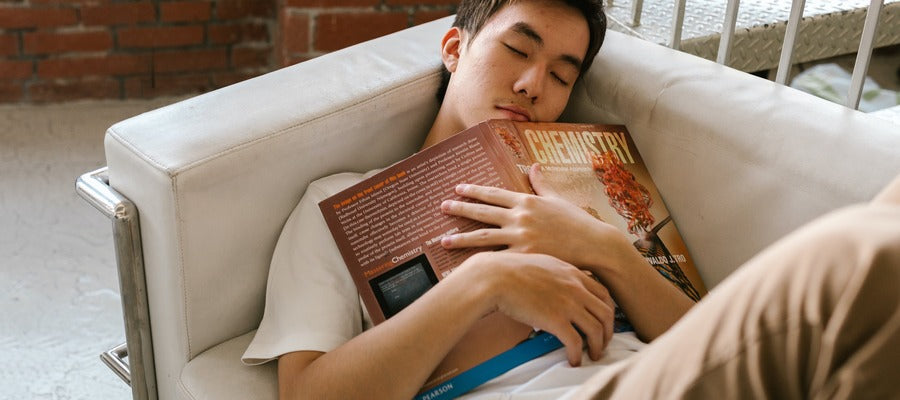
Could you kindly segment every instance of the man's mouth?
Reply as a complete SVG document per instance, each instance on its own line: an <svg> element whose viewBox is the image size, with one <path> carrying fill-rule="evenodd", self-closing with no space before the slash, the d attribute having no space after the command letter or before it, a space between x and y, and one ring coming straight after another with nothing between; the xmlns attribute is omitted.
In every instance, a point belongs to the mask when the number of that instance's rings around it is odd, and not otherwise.
<svg viewBox="0 0 900 400"><path fill-rule="evenodd" d="M496 108L505 114L509 120L528 122L532 120L532 119L528 111L524 109L517 106L511 105L506 105L502 106L496 106Z"/></svg>

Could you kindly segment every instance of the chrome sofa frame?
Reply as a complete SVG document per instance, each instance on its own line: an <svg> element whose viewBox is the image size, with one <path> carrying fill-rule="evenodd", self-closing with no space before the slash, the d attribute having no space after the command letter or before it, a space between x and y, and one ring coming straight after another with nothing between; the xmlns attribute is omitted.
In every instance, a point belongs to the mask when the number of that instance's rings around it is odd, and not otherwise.
<svg viewBox="0 0 900 400"><path fill-rule="evenodd" d="M76 192L84 199L112 221L112 226L124 321L126 342L100 354L101 360L126 383L131 386L133 398L139 400L157 400L156 381L148 302L138 210L131 201L110 186L106 166L100 169L81 175L76 182Z"/></svg>

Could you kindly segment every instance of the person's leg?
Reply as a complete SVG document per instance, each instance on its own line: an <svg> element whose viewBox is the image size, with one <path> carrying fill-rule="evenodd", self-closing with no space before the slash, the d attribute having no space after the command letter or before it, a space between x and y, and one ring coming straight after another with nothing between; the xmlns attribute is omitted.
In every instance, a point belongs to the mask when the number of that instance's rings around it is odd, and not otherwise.
<svg viewBox="0 0 900 400"><path fill-rule="evenodd" d="M900 181L899 177L868 205L855 206L822 217L781 240L751 260L715 289L666 333L634 357L591 378L576 397L637 399L644 398L900 398L900 278Z"/></svg>
<svg viewBox="0 0 900 400"><path fill-rule="evenodd" d="M900 175L899 175L889 184L877 195L875 197L872 202L875 204L893 204L900 205Z"/></svg>

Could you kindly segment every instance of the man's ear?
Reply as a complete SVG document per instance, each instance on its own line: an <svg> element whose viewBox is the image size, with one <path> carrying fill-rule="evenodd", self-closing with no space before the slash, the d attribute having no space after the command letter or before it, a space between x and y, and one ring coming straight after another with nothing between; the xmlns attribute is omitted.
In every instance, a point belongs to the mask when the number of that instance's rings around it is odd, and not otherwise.
<svg viewBox="0 0 900 400"><path fill-rule="evenodd" d="M454 73L457 66L465 37L464 31L458 27L451 27L445 34L441 43L441 51L443 64L449 72Z"/></svg>

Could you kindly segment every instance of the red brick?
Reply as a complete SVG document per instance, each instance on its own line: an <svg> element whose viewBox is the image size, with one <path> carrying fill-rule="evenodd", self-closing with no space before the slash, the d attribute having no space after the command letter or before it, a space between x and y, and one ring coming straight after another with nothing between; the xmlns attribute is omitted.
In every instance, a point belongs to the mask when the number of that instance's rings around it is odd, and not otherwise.
<svg viewBox="0 0 900 400"><path fill-rule="evenodd" d="M169 74L152 76L144 76L129 78L124 81L124 92L126 98L147 98L195 93L201 93L215 88L211 83L209 75L205 73L197 73L195 74L177 74L173 75Z"/></svg>
<svg viewBox="0 0 900 400"><path fill-rule="evenodd" d="M301 7L305 8L310 7L326 8L331 7L355 7L374 6L379 4L379 0L285 0L285 7Z"/></svg>
<svg viewBox="0 0 900 400"><path fill-rule="evenodd" d="M315 51L330 51L335 50L404 29L407 25L408 17L406 13L395 12L391 13L381 13L370 12L366 13L343 13L321 14L316 18Z"/></svg>
<svg viewBox="0 0 900 400"><path fill-rule="evenodd" d="M225 69L228 65L227 52L223 49L209 49L205 50L181 51L161 53L157 53L153 55L154 70L159 73L169 72L190 71L196 71L214 69Z"/></svg>
<svg viewBox="0 0 900 400"><path fill-rule="evenodd" d="M281 25L281 48L283 52L287 54L294 53L303 53L309 51L310 25L310 20L308 15L302 14L287 13L282 16Z"/></svg>
<svg viewBox="0 0 900 400"><path fill-rule="evenodd" d="M7 61L0 60L0 80L21 79L25 79L32 76L34 67L32 61L21 61L17 60Z"/></svg>
<svg viewBox="0 0 900 400"><path fill-rule="evenodd" d="M61 58L42 60L38 62L38 77L45 78L77 77L86 76L102 76L129 75L150 72L152 59L149 55L131 55L120 54L103 57Z"/></svg>
<svg viewBox="0 0 900 400"><path fill-rule="evenodd" d="M275 14L275 0L218 0L216 10L217 17L221 20L226 20L237 19L247 17L273 17Z"/></svg>
<svg viewBox="0 0 900 400"><path fill-rule="evenodd" d="M271 65L270 59L272 54L272 48L260 47L240 47L232 49L232 67L239 69L246 68L261 68L270 67Z"/></svg>
<svg viewBox="0 0 900 400"><path fill-rule="evenodd" d="M76 10L72 8L61 9L47 8L38 8L5 7L0 9L0 27L6 29L44 27L51 27L77 24L77 17Z"/></svg>
<svg viewBox="0 0 900 400"><path fill-rule="evenodd" d="M63 2L68 5L91 6L101 5L105 4L109 4L112 0L67 0ZM59 0L29 0L30 5L58 5L62 2ZM17 0L21 2L23 0Z"/></svg>
<svg viewBox="0 0 900 400"><path fill-rule="evenodd" d="M241 27L233 24L229 24L227 25L209 25L207 28L207 39L210 44L233 44L241 41Z"/></svg>
<svg viewBox="0 0 900 400"><path fill-rule="evenodd" d="M19 102L23 100L24 95L23 84L17 83L0 82L0 103L6 103Z"/></svg>
<svg viewBox="0 0 900 400"><path fill-rule="evenodd" d="M120 29L118 33L118 43L119 47L134 48L169 47L201 44L204 40L204 33L203 26L199 25L192 25L188 26L181 26L126 28Z"/></svg>
<svg viewBox="0 0 900 400"><path fill-rule="evenodd" d="M96 79L63 81L39 82L29 85L28 90L31 100L35 102L56 102L80 99L91 98L97 99L104 98L116 98L120 97L120 84L116 79Z"/></svg>
<svg viewBox="0 0 900 400"><path fill-rule="evenodd" d="M259 74L243 72L225 72L223 73L217 73L212 75L213 83L215 87L222 87L229 86L236 83L258 76Z"/></svg>
<svg viewBox="0 0 900 400"><path fill-rule="evenodd" d="M4 56L15 55L19 53L18 44L18 40L17 35L13 34L7 34L3 35L0 35L0 56Z"/></svg>
<svg viewBox="0 0 900 400"><path fill-rule="evenodd" d="M211 4L205 1L201 2L191 1L180 1L178 2L166 2L160 3L160 19L165 22L194 21L205 21L210 19L211 13Z"/></svg>
<svg viewBox="0 0 900 400"><path fill-rule="evenodd" d="M386 0L386 5L457 5L460 0Z"/></svg>
<svg viewBox="0 0 900 400"><path fill-rule="evenodd" d="M416 11L413 16L413 25L417 25L432 21L441 18L446 17L452 13L448 10L439 10L435 11Z"/></svg>
<svg viewBox="0 0 900 400"><path fill-rule="evenodd" d="M82 22L87 25L123 25L154 21L156 20L156 11L154 5L149 2L136 2L138 3L110 4L81 8L81 14Z"/></svg>
<svg viewBox="0 0 900 400"><path fill-rule="evenodd" d="M107 31L96 31L94 32L77 32L65 33L47 32L25 33L23 39L24 52L27 54L40 54L74 52L83 51L102 51L109 50L112 46L112 39L111 34Z"/></svg>
<svg viewBox="0 0 900 400"><path fill-rule="evenodd" d="M241 25L241 40L244 42L270 42L269 27L266 23L259 23L249 22Z"/></svg>
<svg viewBox="0 0 900 400"><path fill-rule="evenodd" d="M282 60L282 66L285 67L296 64L315 58L315 56L307 55L289 55L286 59Z"/></svg>
<svg viewBox="0 0 900 400"><path fill-rule="evenodd" d="M269 37L268 26L264 23L248 22L250 23L233 23L221 25L209 25L207 29L207 39L210 44L232 44L240 42L269 42Z"/></svg>

